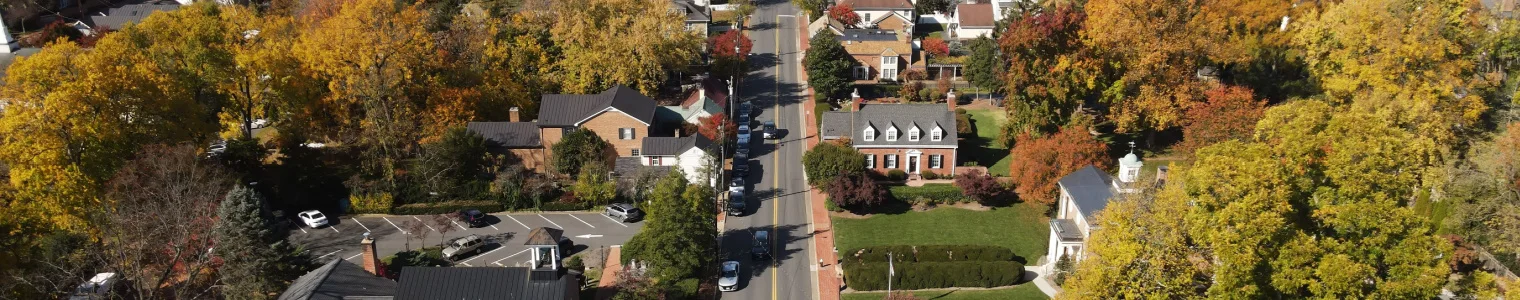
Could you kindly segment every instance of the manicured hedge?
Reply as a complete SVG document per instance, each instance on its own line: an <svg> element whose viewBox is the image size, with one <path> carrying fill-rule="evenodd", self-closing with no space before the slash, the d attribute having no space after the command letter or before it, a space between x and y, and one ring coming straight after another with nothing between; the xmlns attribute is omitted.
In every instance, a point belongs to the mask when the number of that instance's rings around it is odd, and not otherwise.
<svg viewBox="0 0 1520 300"><path fill-rule="evenodd" d="M959 287L980 287L984 288L1013 285L1021 282L1024 272L1024 266L1018 262L1008 261L963 261L959 262L938 262L892 263L896 274L893 278L893 288L902 290ZM842 265L845 271L847 285L856 290L886 290L889 264L884 262L865 263L851 262Z"/></svg>
<svg viewBox="0 0 1520 300"><path fill-rule="evenodd" d="M392 214L403 215L424 215L454 213L464 209L477 209L486 213L491 213L500 212L504 210L501 204L495 201L481 200L457 200L455 201L449 201L429 203L419 203L402 205L392 209Z"/></svg>
<svg viewBox="0 0 1520 300"><path fill-rule="evenodd" d="M582 202L571 203L563 202L547 202L540 205L539 209L543 211L576 211L587 210L591 208L590 203Z"/></svg>
<svg viewBox="0 0 1520 300"><path fill-rule="evenodd" d="M888 189L891 196L900 201L917 204L926 200L938 203L969 202L971 199L965 196L960 189L950 184L926 184L920 187L900 186L892 186Z"/></svg>
<svg viewBox="0 0 1520 300"><path fill-rule="evenodd" d="M989 262L1012 261L1016 258L1015 253L1008 248L988 245L931 245L919 246L893 245L891 246L878 246L852 249L848 249L840 254L842 259L848 262L884 263L888 261L887 254L891 253L893 262L940 262L963 261L985 261Z"/></svg>

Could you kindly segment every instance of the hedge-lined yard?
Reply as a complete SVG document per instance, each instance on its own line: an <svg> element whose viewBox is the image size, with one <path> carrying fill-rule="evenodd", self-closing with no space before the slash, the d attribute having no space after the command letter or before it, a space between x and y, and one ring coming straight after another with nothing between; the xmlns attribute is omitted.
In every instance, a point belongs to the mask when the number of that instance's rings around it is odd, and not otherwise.
<svg viewBox="0 0 1520 300"><path fill-rule="evenodd" d="M1016 256L1010 249L1004 247L984 245L936 245L916 246L899 245L895 246L878 246L855 249L848 249L840 254L843 259L851 262L884 263L888 262L888 253L892 255L892 260L898 262L939 262L962 261L1013 261Z"/></svg>
<svg viewBox="0 0 1520 300"><path fill-rule="evenodd" d="M1025 270L1023 264L1012 261L957 261L953 262L898 262L890 265L896 269L892 284L894 289L920 289L962 287L980 287L984 288L1014 285L1022 282ZM851 288L857 290L886 290L889 263L877 262L861 263L857 262L841 263L846 277L846 284Z"/></svg>
<svg viewBox="0 0 1520 300"><path fill-rule="evenodd" d="M1023 284L1009 288L985 290L949 290L927 291L917 291L912 293L917 299L936 300L1041 300L1050 299L1033 284ZM885 292L858 292L856 293L845 293L840 296L842 300L879 300L885 298Z"/></svg>
<svg viewBox="0 0 1520 300"><path fill-rule="evenodd" d="M969 202L973 200L965 196L960 189L951 184L926 184L920 187L904 186L889 186L888 190L891 197L896 200L914 204L920 204L925 202L942 203L948 203Z"/></svg>
<svg viewBox="0 0 1520 300"><path fill-rule="evenodd" d="M1031 262L1046 254L1049 235L1048 219L1043 216L1046 206L1030 203L1021 203L1006 207L1002 207L989 211L977 211L944 207L924 212L908 212L897 214L881 214L862 219L837 217L833 219L836 236L836 245L841 251L874 246L903 245L989 245L1005 247Z"/></svg>

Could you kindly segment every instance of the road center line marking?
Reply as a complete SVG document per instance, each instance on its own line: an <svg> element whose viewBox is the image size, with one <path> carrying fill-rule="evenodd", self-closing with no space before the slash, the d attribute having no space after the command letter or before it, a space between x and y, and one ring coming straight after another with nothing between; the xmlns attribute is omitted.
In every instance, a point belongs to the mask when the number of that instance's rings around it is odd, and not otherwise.
<svg viewBox="0 0 1520 300"><path fill-rule="evenodd" d="M428 224L417 216L413 216L413 218L420 222L431 230L435 231L433 232L438 232L436 229L429 224Z"/></svg>
<svg viewBox="0 0 1520 300"><path fill-rule="evenodd" d="M777 15L776 20L775 49L778 56L777 59L775 87L776 98L773 102L779 120L780 106L780 99L781 95L779 91L781 81L783 73L780 45L780 30L784 30L781 21L781 16ZM771 260L771 264L768 268L772 275L771 288L772 300L779 299L777 293L779 284L777 262L775 253L779 253L776 249L779 243L772 242ZM773 191L779 191L779 158L781 147L778 145L773 158ZM779 194L772 202L773 212L773 219L771 232L777 236L776 225L779 219L779 207L781 203Z"/></svg>
<svg viewBox="0 0 1520 300"><path fill-rule="evenodd" d="M362 255L364 253L360 252L362 253L356 254L347 258L344 259L346 260L350 260L356 257L358 257Z"/></svg>
<svg viewBox="0 0 1520 300"><path fill-rule="evenodd" d="M530 227L527 226L518 220L513 217L509 215L507 215L507 217L525 228L525 229L529 229Z"/></svg>
<svg viewBox="0 0 1520 300"><path fill-rule="evenodd" d="M355 218L351 218L350 220L358 224L368 232L371 232L371 230L366 226L360 222L356 219Z"/></svg>
<svg viewBox="0 0 1520 300"><path fill-rule="evenodd" d="M501 266L506 266L499 263L502 261L523 253L531 249L531 248L528 249L524 249L520 251L519 252L497 260L492 262L492 264L495 264Z"/></svg>
<svg viewBox="0 0 1520 300"><path fill-rule="evenodd" d="M504 247L497 247L497 248L487 252L476 255L469 259L467 259L461 262L461 263L465 263L481 257L483 257L490 254L500 250L504 249Z"/></svg>
<svg viewBox="0 0 1520 300"><path fill-rule="evenodd" d="M395 224L387 218L383 217L381 218L394 227L399 231L404 234L409 234L409 233Z"/></svg>
<svg viewBox="0 0 1520 300"><path fill-rule="evenodd" d="M579 218L572 214L566 214L572 217L593 228L595 228L595 226L590 224L589 222L584 221L584 220Z"/></svg>
<svg viewBox="0 0 1520 300"><path fill-rule="evenodd" d="M555 228L561 229L565 228L563 227L549 219L541 214L536 214L542 218L555 226Z"/></svg>
<svg viewBox="0 0 1520 300"><path fill-rule="evenodd" d="M627 225L622 222L612 218L611 217L604 214L601 214L601 215L617 224L622 226L624 227L628 227Z"/></svg>
<svg viewBox="0 0 1520 300"><path fill-rule="evenodd" d="M337 253L342 251L341 249L339 250L337 250L330 253L328 253L318 257L317 259L321 259L326 257Z"/></svg>

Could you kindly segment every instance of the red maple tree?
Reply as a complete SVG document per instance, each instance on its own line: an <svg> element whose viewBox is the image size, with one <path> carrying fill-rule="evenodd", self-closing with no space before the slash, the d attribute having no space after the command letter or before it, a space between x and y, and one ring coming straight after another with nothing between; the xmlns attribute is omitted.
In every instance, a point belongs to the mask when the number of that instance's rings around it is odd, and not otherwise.
<svg viewBox="0 0 1520 300"><path fill-rule="evenodd" d="M926 52L935 57L946 57L949 53L949 46L943 39L930 37L923 40L923 48Z"/></svg>
<svg viewBox="0 0 1520 300"><path fill-rule="evenodd" d="M737 124L731 121L724 122L729 119L724 113L719 113L706 117L699 118L699 124L698 133L714 141L727 140L735 140L737 137ZM724 139L718 139L720 128L727 128L721 131L727 134Z"/></svg>
<svg viewBox="0 0 1520 300"><path fill-rule="evenodd" d="M846 25L846 26L853 27L861 22L860 16L854 11L852 6L848 4L841 4L830 8L828 11L828 16L832 19Z"/></svg>
<svg viewBox="0 0 1520 300"><path fill-rule="evenodd" d="M1082 128L1068 126L1051 135L1038 137L1026 133L1017 137L1015 146L1011 151L1012 156L1010 169L1015 191L1023 201L1035 201L1048 204L1054 202L1057 181L1062 177L1089 165L1094 165L1101 169L1106 169L1109 165L1110 160L1107 156L1107 145L1097 140Z"/></svg>
<svg viewBox="0 0 1520 300"><path fill-rule="evenodd" d="M979 169L972 169L961 174L954 179L954 185L962 190L963 195L980 202L985 202L995 197L1003 191L1003 187L999 185L995 178L984 172Z"/></svg>
<svg viewBox="0 0 1520 300"><path fill-rule="evenodd" d="M712 54L716 58L736 58L743 61L751 51L753 46L752 40L742 34L739 30L733 29L712 37L707 41ZM736 56L734 50L734 46L739 44L739 51Z"/></svg>
<svg viewBox="0 0 1520 300"><path fill-rule="evenodd" d="M1190 154L1200 148L1226 140L1248 138L1253 133L1255 125L1263 116L1265 108L1265 101L1254 98L1251 88L1236 86L1221 86L1205 92L1206 100L1187 110L1183 124L1183 141L1176 146L1174 150Z"/></svg>

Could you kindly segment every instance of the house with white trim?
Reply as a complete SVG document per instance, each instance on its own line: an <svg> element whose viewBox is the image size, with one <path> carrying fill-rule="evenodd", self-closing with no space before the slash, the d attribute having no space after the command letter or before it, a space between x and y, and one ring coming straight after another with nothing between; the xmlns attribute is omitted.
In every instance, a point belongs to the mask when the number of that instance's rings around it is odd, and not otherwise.
<svg viewBox="0 0 1520 300"><path fill-rule="evenodd" d="M950 101L946 104L867 104L857 95L849 111L829 112L823 115L819 136L822 141L848 140L851 146L866 156L866 168L882 174L901 169L912 178L916 178L926 172L941 174L955 174L958 148L957 124L954 117L955 101Z"/></svg>
<svg viewBox="0 0 1520 300"><path fill-rule="evenodd" d="M1094 166L1088 166L1066 175L1058 181L1059 193L1055 218L1050 221L1050 235L1048 249L1048 263L1053 264L1063 256L1068 256L1074 262L1084 259L1087 253L1086 243L1094 231L1101 229L1096 222L1096 216L1105 208L1108 203L1126 194L1139 193L1142 189L1138 181L1140 172L1145 164L1132 152L1119 160L1119 171L1116 178ZM1167 167L1157 168L1157 184L1165 180Z"/></svg>
<svg viewBox="0 0 1520 300"><path fill-rule="evenodd" d="M684 137L644 137L640 161L642 166L660 166L677 168L681 170L689 182L695 183L704 182L711 184L715 176L710 176L707 168L709 164L716 162L711 154L715 143L699 133Z"/></svg>
<svg viewBox="0 0 1520 300"><path fill-rule="evenodd" d="M552 149L566 134L578 130L590 130L609 143L614 153L608 153L610 165L613 157L640 157L645 138L650 136L658 106L656 101L627 86L616 85L600 93L585 95L563 94L542 94L537 121L518 121L518 110L513 108L508 122L470 122L466 128L484 137L489 150L502 154L512 154L520 163L533 169L541 169L546 165Z"/></svg>

